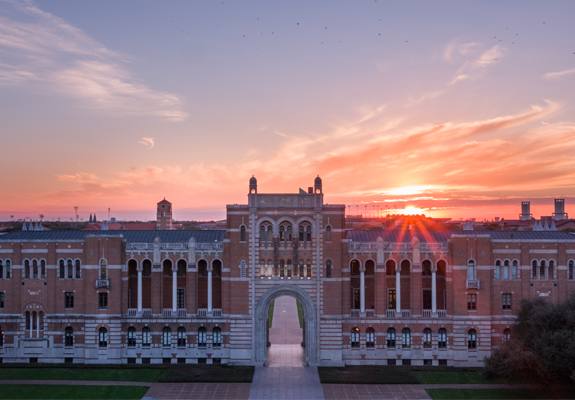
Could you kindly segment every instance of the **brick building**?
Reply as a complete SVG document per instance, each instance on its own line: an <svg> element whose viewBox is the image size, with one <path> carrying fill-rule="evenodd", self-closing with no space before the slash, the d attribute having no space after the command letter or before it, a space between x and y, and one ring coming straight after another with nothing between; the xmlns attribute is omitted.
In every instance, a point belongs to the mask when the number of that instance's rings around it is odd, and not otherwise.
<svg viewBox="0 0 575 400"><path fill-rule="evenodd" d="M521 298L542 298L554 302L565 300L574 289L575 236L565 232L549 231L345 230L345 205L325 204L321 178L306 192L279 194L259 194L255 177L250 179L247 205L227 205L227 230L171 231L171 203L158 202L158 231L16 231L0 237L0 356L3 362L153 363L163 362L261 364L266 361L268 307L275 298L286 295L297 298L303 306L305 355L308 364L335 365L349 364L480 365L483 358L507 337Z"/></svg>

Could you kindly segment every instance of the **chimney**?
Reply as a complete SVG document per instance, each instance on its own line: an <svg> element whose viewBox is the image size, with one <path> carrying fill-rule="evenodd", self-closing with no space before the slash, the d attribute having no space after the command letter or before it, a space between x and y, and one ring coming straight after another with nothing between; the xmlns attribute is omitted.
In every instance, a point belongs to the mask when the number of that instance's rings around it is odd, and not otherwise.
<svg viewBox="0 0 575 400"><path fill-rule="evenodd" d="M523 221L526 221L531 219L532 218L532 214L530 212L530 202L528 201L522 201L521 204L521 214L519 215L519 219Z"/></svg>
<svg viewBox="0 0 575 400"><path fill-rule="evenodd" d="M553 220L559 220L568 219L568 215L565 211L565 203L564 205L565 200L563 199L554 199L555 205L555 211L553 214Z"/></svg>

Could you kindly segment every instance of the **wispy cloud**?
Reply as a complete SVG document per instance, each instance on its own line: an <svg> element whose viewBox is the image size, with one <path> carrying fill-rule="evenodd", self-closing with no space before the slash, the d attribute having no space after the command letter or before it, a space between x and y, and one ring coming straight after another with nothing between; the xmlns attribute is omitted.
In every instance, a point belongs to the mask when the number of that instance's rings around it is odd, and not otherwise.
<svg viewBox="0 0 575 400"><path fill-rule="evenodd" d="M450 83L453 84L464 80L475 79L481 76L484 72L485 68L501 59L504 55L504 49L497 45L496 45L482 53L481 55L473 60L467 61L464 64L456 73L454 77Z"/></svg>
<svg viewBox="0 0 575 400"><path fill-rule="evenodd" d="M482 44L477 42L463 43L459 43L455 41L449 44L445 47L443 56L446 61L452 62L458 59L462 56L467 56L471 54L474 54L479 51L483 46Z"/></svg>
<svg viewBox="0 0 575 400"><path fill-rule="evenodd" d="M102 45L62 19L43 11L30 1L6 1L0 3L0 13L7 8L15 18L0 17L0 54L5 62L0 63L0 84L9 85L25 85L31 82L37 87L83 100L79 105L112 113L127 115L152 115L171 121L182 121L188 116L182 109L182 101L177 95L156 90L137 80L126 66L125 58Z"/></svg>
<svg viewBox="0 0 575 400"><path fill-rule="evenodd" d="M571 70L566 70L557 72L553 72L544 74L543 77L545 79L555 79L560 78L567 75L575 74L575 69L569 69Z"/></svg>
<svg viewBox="0 0 575 400"><path fill-rule="evenodd" d="M145 137L140 140L137 142L143 145L147 146L147 150L149 150L153 148L155 144L154 139L155 138L147 138Z"/></svg>

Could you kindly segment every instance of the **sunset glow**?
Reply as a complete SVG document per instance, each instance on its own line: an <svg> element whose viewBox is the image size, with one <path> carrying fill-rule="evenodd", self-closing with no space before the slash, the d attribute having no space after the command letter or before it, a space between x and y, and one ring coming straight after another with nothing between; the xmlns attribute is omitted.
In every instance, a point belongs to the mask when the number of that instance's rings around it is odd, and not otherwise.
<svg viewBox="0 0 575 400"><path fill-rule="evenodd" d="M249 177L256 175L261 192L296 192L311 185L317 175L322 176L326 203L350 205L347 212L374 215L386 213L429 214L434 217L492 219L496 217L517 218L522 200L530 200L534 217L553 213L553 198L566 198L566 210L575 215L575 44L575 2L495 2L277 1L205 2L195 1L149 2L0 1L0 123L2 182L0 220L46 217L70 220L77 205L83 218L94 212L123 219L154 220L155 203L165 197L174 204L174 219L222 219L226 204L246 203Z"/></svg>

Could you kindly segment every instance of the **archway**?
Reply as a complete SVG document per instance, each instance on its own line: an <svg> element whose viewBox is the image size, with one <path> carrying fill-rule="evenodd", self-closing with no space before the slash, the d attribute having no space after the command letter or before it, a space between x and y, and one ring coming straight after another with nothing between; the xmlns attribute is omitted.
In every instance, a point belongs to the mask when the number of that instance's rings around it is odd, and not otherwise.
<svg viewBox="0 0 575 400"><path fill-rule="evenodd" d="M307 365L317 365L318 356L317 353L318 346L316 310L312 299L309 294L299 287L292 285L278 285L265 292L260 298L256 307L255 320L255 327L254 356L256 364L261 365L266 364L268 311L272 301L283 296L289 296L295 298L302 306L304 312L305 330L305 360Z"/></svg>

